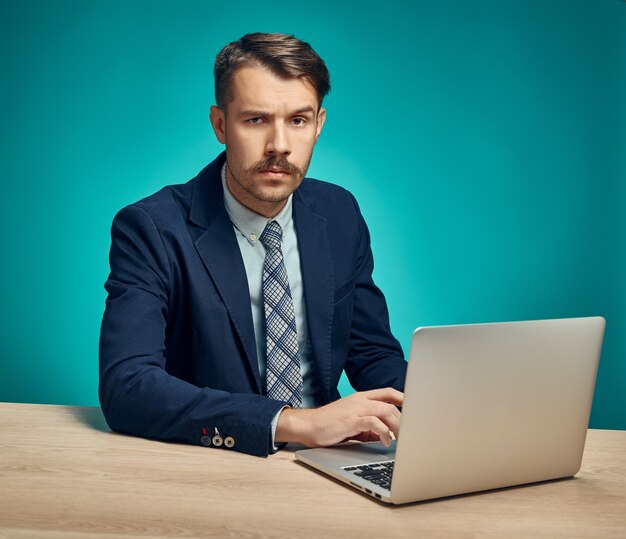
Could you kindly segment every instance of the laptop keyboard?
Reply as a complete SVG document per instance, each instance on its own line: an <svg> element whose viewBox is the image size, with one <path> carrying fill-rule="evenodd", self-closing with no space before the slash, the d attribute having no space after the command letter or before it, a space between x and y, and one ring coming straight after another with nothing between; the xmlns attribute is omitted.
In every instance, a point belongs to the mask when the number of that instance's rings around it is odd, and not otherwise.
<svg viewBox="0 0 626 539"><path fill-rule="evenodd" d="M383 461L385 462L372 463L364 465L343 467L343 469L351 472L355 475L385 489L390 490L394 465L394 461Z"/></svg>

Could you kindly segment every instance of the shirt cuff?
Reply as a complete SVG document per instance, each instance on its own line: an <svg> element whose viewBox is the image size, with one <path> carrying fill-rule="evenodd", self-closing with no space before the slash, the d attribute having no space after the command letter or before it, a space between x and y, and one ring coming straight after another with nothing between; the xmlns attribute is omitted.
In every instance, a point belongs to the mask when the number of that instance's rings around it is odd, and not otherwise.
<svg viewBox="0 0 626 539"><path fill-rule="evenodd" d="M285 446L287 443L281 443L277 446L275 442L275 438L277 425L280 415L284 409L291 407L285 404L276 414L273 419L271 423L271 440L270 440L272 448L273 448L272 453L274 453Z"/></svg>

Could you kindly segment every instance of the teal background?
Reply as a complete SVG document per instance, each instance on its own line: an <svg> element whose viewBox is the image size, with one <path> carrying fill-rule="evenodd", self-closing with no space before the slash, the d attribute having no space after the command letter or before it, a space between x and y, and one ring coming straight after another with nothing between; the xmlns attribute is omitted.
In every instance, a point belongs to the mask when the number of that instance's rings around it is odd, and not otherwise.
<svg viewBox="0 0 626 539"><path fill-rule="evenodd" d="M617 0L585 1L432 1L426 2L232 2L82 1L2 2L0 9L1 110L0 315L0 401L97 405L97 348L107 274L110 223L118 209L168 184L186 182L221 150L206 119L213 100L212 61L221 46L249 31L286 31L312 43L330 68L333 89L326 102L328 118L308 175L336 182L355 192L370 227L376 263L375 277L389 300L392 328L406 348L414 326L603 314L608 321L591 422L591 426L626 429L626 3Z"/></svg>

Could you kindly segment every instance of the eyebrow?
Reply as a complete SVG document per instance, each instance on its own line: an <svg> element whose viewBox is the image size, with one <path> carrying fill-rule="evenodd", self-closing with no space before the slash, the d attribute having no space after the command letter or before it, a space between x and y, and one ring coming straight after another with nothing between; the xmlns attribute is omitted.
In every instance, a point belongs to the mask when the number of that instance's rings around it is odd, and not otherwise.
<svg viewBox="0 0 626 539"><path fill-rule="evenodd" d="M272 114L266 111L259 110L253 109L248 109L240 112L238 116L272 116ZM309 105L308 105L291 112L287 115L292 116L300 114L310 113L315 114L315 108Z"/></svg>

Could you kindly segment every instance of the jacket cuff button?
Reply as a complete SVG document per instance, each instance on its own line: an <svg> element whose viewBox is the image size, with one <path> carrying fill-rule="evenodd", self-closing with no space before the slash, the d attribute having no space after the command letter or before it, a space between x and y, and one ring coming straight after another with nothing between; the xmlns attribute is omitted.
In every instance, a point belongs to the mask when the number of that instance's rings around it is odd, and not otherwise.
<svg viewBox="0 0 626 539"><path fill-rule="evenodd" d="M203 436L202 436L200 440L202 445L206 447L210 446L211 444L211 439L209 436L205 435Z"/></svg>
<svg viewBox="0 0 626 539"><path fill-rule="evenodd" d="M235 443L235 441L233 437L232 436L228 436L224 439L224 443L225 447L230 448L234 447Z"/></svg>

